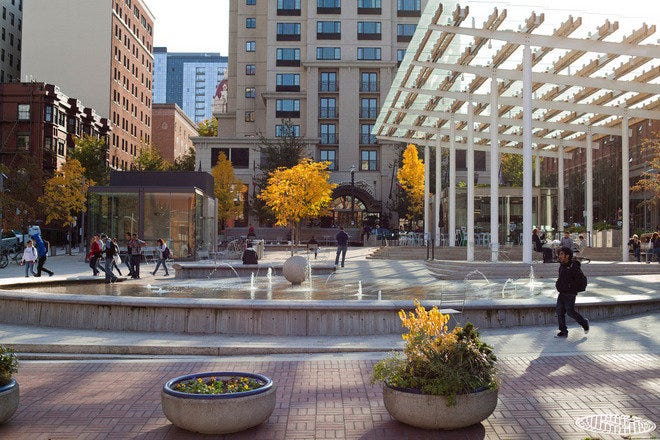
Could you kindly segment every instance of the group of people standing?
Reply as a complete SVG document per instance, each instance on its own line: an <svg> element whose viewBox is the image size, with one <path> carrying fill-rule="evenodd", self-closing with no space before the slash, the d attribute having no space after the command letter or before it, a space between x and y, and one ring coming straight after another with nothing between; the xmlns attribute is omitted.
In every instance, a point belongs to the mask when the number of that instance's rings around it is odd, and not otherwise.
<svg viewBox="0 0 660 440"><path fill-rule="evenodd" d="M49 244L48 242L42 239L40 234L33 234L26 244L20 264L25 266L25 277L29 277L30 272L34 277L40 277L43 272L51 276L55 273L43 266L47 259ZM36 272L34 269L35 263L37 267Z"/></svg>
<svg viewBox="0 0 660 440"><path fill-rule="evenodd" d="M660 235L658 232L654 232L647 242L643 243L640 239L637 234L634 234L627 244L631 249L636 260L636 261L641 262L641 253L643 246L646 251L646 262L651 263L654 259L660 263Z"/></svg>

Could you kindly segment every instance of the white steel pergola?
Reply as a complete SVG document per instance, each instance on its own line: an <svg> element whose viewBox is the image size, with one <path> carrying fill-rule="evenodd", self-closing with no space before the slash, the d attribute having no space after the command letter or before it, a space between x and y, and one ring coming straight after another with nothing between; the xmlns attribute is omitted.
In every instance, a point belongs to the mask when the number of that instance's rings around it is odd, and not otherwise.
<svg viewBox="0 0 660 440"><path fill-rule="evenodd" d="M498 201L499 153L523 154L523 263L532 262L532 159L536 159L536 185L540 182L539 157L558 158L558 225L561 230L564 222L564 159L571 157L571 151L580 148L586 151L586 228L593 232L593 176L592 152L601 137L622 135L622 233L625 241L629 235L629 125L644 119L660 119L660 47L655 36L656 26L633 20L630 29L619 29L619 22L606 18L600 7L598 15L585 12L582 17L572 17L567 10L577 8L567 1L563 11L556 0L548 14L532 12L529 0L521 7L514 1L471 1L472 7L462 6L455 1L429 0L372 132L382 141L412 143L424 147L425 177L424 221L426 238L430 236L430 212L429 163L431 146L436 148L436 195L441 194L441 148L449 148L449 246L455 246L456 212L456 149L466 149L467 188L467 260L474 261L474 150L490 151L490 200ZM498 203L490 202L491 261L498 260ZM616 2L620 8L651 7L640 14L655 20L659 9L645 2L625 2ZM622 245L622 261L628 261L627 247ZM439 203L435 202L435 219L439 216ZM436 222L435 238L441 235Z"/></svg>

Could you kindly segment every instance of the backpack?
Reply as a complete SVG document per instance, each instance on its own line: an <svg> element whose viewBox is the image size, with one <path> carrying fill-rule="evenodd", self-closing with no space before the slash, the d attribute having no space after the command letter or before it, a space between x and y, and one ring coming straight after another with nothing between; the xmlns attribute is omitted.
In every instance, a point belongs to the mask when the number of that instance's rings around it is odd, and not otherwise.
<svg viewBox="0 0 660 440"><path fill-rule="evenodd" d="M587 277L586 277L581 269L582 268L577 268L575 280L576 286L575 284L575 288L577 292L581 292L585 291L588 283Z"/></svg>
<svg viewBox="0 0 660 440"><path fill-rule="evenodd" d="M165 259L167 259L171 258L171 253L169 248L167 247L166 247L163 252L163 258Z"/></svg>

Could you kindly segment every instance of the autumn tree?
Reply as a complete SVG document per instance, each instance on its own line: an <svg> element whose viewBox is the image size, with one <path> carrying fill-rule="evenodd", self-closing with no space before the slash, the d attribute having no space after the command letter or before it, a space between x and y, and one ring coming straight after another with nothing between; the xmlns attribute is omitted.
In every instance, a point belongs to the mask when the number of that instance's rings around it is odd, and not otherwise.
<svg viewBox="0 0 660 440"><path fill-rule="evenodd" d="M26 230L27 226L42 218L41 207L38 202L38 198L41 194L43 186L44 174L40 163L34 160L33 156L26 152L17 154L10 166L0 163L0 171L8 177L3 182L3 190L0 194L0 198L2 209L2 229L7 230L15 229L20 230Z"/></svg>
<svg viewBox="0 0 660 440"><path fill-rule="evenodd" d="M269 178L267 187L258 196L272 211L276 217L276 225L291 226L292 230L292 244L299 240L299 227L302 220L316 218L327 214L332 197L332 191L337 185L329 182L330 173L328 170L329 162L315 162L310 159L303 159L300 163L290 168L281 168L274 171Z"/></svg>
<svg viewBox="0 0 660 440"><path fill-rule="evenodd" d="M195 171L196 159L195 150L192 146L186 153L176 158L175 159L170 168L171 171Z"/></svg>
<svg viewBox="0 0 660 440"><path fill-rule="evenodd" d="M424 171L424 162L420 159L418 150L415 145L409 144L403 153L403 163L397 174L397 179L403 190L407 199L407 210L406 217L410 221L420 218L423 212L424 190L424 184L425 180Z"/></svg>
<svg viewBox="0 0 660 440"><path fill-rule="evenodd" d="M136 159L133 163L134 169L137 171L166 171L172 166L167 160L163 158L159 150L152 145L147 143L143 143Z"/></svg>
<svg viewBox="0 0 660 440"><path fill-rule="evenodd" d="M206 137L218 137L218 119L214 116L210 118L200 122L197 129L199 136Z"/></svg>
<svg viewBox="0 0 660 440"><path fill-rule="evenodd" d="M501 156L501 161L502 179L507 185L515 187L521 187L523 183L523 159L521 154L503 153Z"/></svg>
<svg viewBox="0 0 660 440"><path fill-rule="evenodd" d="M46 214L45 223L61 227L66 226L70 227L73 223L77 214L86 211L86 197L89 186L95 183L89 179L84 179L84 169L81 164L77 159L68 158L60 170L56 172L54 176L46 182L44 189L44 193L38 200L43 207Z"/></svg>
<svg viewBox="0 0 660 440"><path fill-rule="evenodd" d="M110 168L107 161L108 151L108 146L105 140L86 135L86 136L75 138L74 149L66 155L68 158L75 159L79 161L84 170L84 174L87 179L91 179L99 185L107 185L109 181Z"/></svg>
<svg viewBox="0 0 660 440"><path fill-rule="evenodd" d="M214 178L214 194L217 200L218 212L218 221L222 230L226 225L226 221L231 218L238 218L243 212L243 194L247 187L235 176L233 166L224 153L218 154L218 163L210 170Z"/></svg>
<svg viewBox="0 0 660 440"><path fill-rule="evenodd" d="M636 192L649 192L651 197L646 199L642 204L653 206L657 204L660 199L660 139L655 132L651 139L645 139L642 144L642 152L650 158L648 162L648 168L642 173L641 177L633 187L631 187L631 191Z"/></svg>

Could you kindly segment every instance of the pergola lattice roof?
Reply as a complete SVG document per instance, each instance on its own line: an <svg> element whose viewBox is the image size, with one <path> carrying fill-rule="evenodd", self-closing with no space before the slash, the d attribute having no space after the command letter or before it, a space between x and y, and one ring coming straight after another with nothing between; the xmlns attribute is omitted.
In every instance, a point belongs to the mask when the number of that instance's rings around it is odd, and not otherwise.
<svg viewBox="0 0 660 440"><path fill-rule="evenodd" d="M563 10L557 1L543 13L531 12L530 0L520 7L512 1L470 2L471 7L440 0L429 1L375 125L374 132L381 141L399 141L434 146L448 141L451 130L449 122L452 117L456 121L455 134L465 142L468 135L467 101L474 103L474 146L476 150L488 150L490 141L492 79L496 77L498 140L499 152L521 152L523 137L523 45L532 46L532 142L536 146L535 155L556 157L556 146L564 146L566 151L585 146L586 133L591 132L594 140L607 136L621 134L621 119L626 115L631 123L644 119L660 119L660 47L657 43L656 24L644 24L641 19L626 20L626 29L621 29L616 15L608 17L602 13L585 12L581 17L571 16L567 10L577 8L567 2ZM659 8L651 6L652 2L618 2L619 8L631 10L652 20L657 18Z"/></svg>

